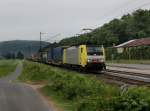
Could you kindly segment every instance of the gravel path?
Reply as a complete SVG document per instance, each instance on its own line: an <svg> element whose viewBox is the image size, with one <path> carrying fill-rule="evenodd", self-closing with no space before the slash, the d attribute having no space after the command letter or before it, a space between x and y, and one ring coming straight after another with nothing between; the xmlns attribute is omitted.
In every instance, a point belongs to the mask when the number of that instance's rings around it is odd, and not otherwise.
<svg viewBox="0 0 150 111"><path fill-rule="evenodd" d="M44 102L41 98L39 94L33 89L32 88L21 83L17 83L12 81L15 80L20 73L21 75L22 67L22 63L20 62L17 67L15 71L15 72L8 76L0 79L0 111L53 111L50 107L49 109L49 105Z"/></svg>

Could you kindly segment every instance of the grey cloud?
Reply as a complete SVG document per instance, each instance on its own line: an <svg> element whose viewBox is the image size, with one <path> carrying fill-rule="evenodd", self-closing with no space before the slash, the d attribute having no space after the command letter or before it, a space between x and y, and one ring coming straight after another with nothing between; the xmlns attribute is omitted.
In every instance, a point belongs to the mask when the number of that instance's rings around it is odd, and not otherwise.
<svg viewBox="0 0 150 111"><path fill-rule="evenodd" d="M54 35L61 32L61 36L56 39L60 39L64 37L68 37L74 35L79 32L80 32L81 29L86 27L95 28L103 24L116 17L119 17L126 13L131 12L135 9L143 4L150 2L147 0L1 0L0 3L0 40L25 39L39 40L39 33L40 31L49 33L49 36ZM150 4L149 6L145 6L145 8L149 8Z"/></svg>

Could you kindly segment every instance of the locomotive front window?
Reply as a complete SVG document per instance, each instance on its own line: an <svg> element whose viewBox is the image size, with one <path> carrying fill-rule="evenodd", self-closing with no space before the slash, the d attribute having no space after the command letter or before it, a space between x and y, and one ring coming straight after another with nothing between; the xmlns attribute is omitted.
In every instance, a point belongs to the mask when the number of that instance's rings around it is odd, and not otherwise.
<svg viewBox="0 0 150 111"><path fill-rule="evenodd" d="M90 55L103 55L103 52L100 47L88 47L87 50L87 54Z"/></svg>

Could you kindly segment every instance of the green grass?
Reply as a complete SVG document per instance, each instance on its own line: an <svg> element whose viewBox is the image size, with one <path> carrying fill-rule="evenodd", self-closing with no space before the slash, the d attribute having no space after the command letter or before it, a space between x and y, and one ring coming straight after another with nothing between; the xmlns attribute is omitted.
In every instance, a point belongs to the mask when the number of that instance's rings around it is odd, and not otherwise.
<svg viewBox="0 0 150 111"><path fill-rule="evenodd" d="M40 89L44 95L50 98L55 102L56 106L61 108L60 109L63 111L150 111L150 89L147 87L130 87L125 91L121 91L118 87L111 85L109 85L100 81L93 77L88 77L76 72L62 69L46 65L30 62L26 61L23 63L23 67L24 66L22 75L20 75L18 79L25 82L31 81L32 82L41 82L41 80L44 85L44 87Z"/></svg>
<svg viewBox="0 0 150 111"><path fill-rule="evenodd" d="M111 60L113 61L110 60L106 62L109 63L117 63L130 64L150 64L150 60Z"/></svg>
<svg viewBox="0 0 150 111"><path fill-rule="evenodd" d="M77 110L81 100L86 97L93 95L97 95L105 97L110 97L118 94L118 90L117 87L111 86L106 84L101 81L99 81L95 78L91 76L92 77L86 77L88 76L81 75L81 73L76 72L58 68L42 64L41 64L30 62L25 61L23 64L24 68L23 69L22 75L19 76L18 79L25 82L29 82L29 81L34 83L35 82L41 82L45 84L45 86L43 89L44 94L54 98L61 108L62 109L64 109L64 111L73 111Z"/></svg>
<svg viewBox="0 0 150 111"><path fill-rule="evenodd" d="M60 95L62 94L56 92L52 90L51 89L50 91L48 86L46 86L42 88L41 91L42 92L44 96L48 97L52 102L53 100L54 105L58 108L62 110L60 111L76 111L77 105L76 101L75 100L73 101L69 100L71 101L65 99L63 96L64 95Z"/></svg>
<svg viewBox="0 0 150 111"><path fill-rule="evenodd" d="M9 73L10 75L12 71L13 72L15 69L18 62L17 60L0 60L0 77L7 76Z"/></svg>

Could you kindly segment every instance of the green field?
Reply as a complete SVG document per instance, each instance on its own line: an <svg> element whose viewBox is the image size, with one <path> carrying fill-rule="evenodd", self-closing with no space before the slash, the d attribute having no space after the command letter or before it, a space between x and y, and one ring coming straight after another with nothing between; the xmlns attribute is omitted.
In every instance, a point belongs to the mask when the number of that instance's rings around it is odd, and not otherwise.
<svg viewBox="0 0 150 111"><path fill-rule="evenodd" d="M7 76L5 75L11 74L11 71L12 73L15 69L18 62L17 60L0 60L0 77Z"/></svg>
<svg viewBox="0 0 150 111"><path fill-rule="evenodd" d="M45 85L43 86L45 87L41 88L41 92L47 97L55 103L55 105L64 111L150 111L150 89L147 87L130 87L126 90L122 90L116 86L110 85L98 80L95 78L91 76L92 77L83 76L85 75L76 72L58 68L46 65L35 63L26 61L23 63L23 67L24 66L22 75L18 78L19 80L30 83L39 83Z"/></svg>

